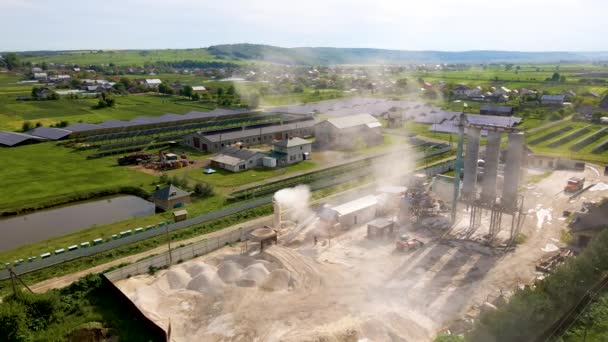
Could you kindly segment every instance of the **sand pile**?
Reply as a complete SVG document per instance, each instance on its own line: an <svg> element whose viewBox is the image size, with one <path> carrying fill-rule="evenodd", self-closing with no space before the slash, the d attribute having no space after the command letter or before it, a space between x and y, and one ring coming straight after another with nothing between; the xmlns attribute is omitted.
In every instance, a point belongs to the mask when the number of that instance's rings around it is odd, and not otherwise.
<svg viewBox="0 0 608 342"><path fill-rule="evenodd" d="M177 289L181 289L185 288L192 278L184 269L180 268L173 268L166 272L152 284L156 286L160 289L165 291Z"/></svg>
<svg viewBox="0 0 608 342"><path fill-rule="evenodd" d="M244 282L240 282L244 284L252 282L257 285L262 284L266 279L270 273L263 263L256 263L249 266L244 269L240 278L239 281L246 281Z"/></svg>
<svg viewBox="0 0 608 342"><path fill-rule="evenodd" d="M189 263L183 264L182 268L192 277L194 277L203 273L209 274L218 272L217 271L217 269L213 266L205 263L201 261L197 261Z"/></svg>
<svg viewBox="0 0 608 342"><path fill-rule="evenodd" d="M279 291L288 290L290 282L290 275L288 271L284 269L278 269L271 272L267 278L261 285L260 287L265 290L272 291Z"/></svg>
<svg viewBox="0 0 608 342"><path fill-rule="evenodd" d="M241 277L242 273L242 267L234 261L225 261L220 263L217 271L218 276L226 283L234 283Z"/></svg>

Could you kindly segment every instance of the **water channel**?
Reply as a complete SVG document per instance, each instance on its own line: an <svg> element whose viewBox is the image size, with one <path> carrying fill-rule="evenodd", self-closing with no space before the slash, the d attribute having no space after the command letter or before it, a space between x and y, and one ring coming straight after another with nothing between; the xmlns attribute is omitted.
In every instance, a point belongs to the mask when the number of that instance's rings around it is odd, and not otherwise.
<svg viewBox="0 0 608 342"><path fill-rule="evenodd" d="M121 195L92 201L88 201L56 208L38 211L5 219L0 219L0 252L16 248L23 245L46 240L55 237L61 236L97 225L104 225L132 218L150 215L155 212L154 204L136 196L128 195Z"/></svg>

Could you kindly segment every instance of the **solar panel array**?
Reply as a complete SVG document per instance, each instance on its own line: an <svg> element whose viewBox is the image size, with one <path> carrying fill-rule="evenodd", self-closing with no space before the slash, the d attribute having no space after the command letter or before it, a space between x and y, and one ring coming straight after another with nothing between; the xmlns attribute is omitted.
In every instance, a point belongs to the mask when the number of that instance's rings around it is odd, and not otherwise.
<svg viewBox="0 0 608 342"><path fill-rule="evenodd" d="M76 123L65 128L67 130L74 132L82 132L94 130L98 130L112 128L121 128L126 127L175 122L224 116L243 114L249 112L247 109L215 109L209 112L205 112L193 111L182 115L169 113L163 115L159 117L139 117L129 121L115 120L106 121L99 124Z"/></svg>
<svg viewBox="0 0 608 342"><path fill-rule="evenodd" d="M27 134L14 132L4 131L0 131L0 145L9 146L14 146L19 144L28 140L33 140L40 141L45 139Z"/></svg>
<svg viewBox="0 0 608 342"><path fill-rule="evenodd" d="M58 140L67 137L72 132L64 129L49 127L38 127L26 132L27 134L52 140Z"/></svg>

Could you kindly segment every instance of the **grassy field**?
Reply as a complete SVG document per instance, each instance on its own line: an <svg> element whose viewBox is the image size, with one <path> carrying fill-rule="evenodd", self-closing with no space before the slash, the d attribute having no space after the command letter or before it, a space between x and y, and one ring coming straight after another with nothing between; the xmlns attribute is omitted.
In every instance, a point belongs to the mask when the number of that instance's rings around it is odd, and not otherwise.
<svg viewBox="0 0 608 342"><path fill-rule="evenodd" d="M6 148L0 149L0 158L5 166L0 169L0 178L3 191L0 192L0 210L5 211L15 207L38 205L45 202L51 202L61 197L72 196L78 193L114 188L120 186L134 186L152 190L153 176L116 166L115 158L110 157L90 160L85 160L87 152L77 152L67 148L57 146L53 143L43 143L15 148Z"/></svg>
<svg viewBox="0 0 608 342"><path fill-rule="evenodd" d="M81 122L96 123L113 119L126 120L141 116L159 116L168 113L182 114L191 111L208 111L215 108L214 104L192 101L178 96L164 96L152 94L137 94L139 95L116 96L116 106L111 108L95 109L91 108L98 103L98 99L91 98L71 100L66 98L53 101L16 101L15 96L5 95L0 95L0 130L19 130L25 120L34 123L39 122L46 126L65 120L70 123Z"/></svg>
<svg viewBox="0 0 608 342"><path fill-rule="evenodd" d="M587 122L575 122L569 121L553 127L547 130L543 130L526 137L529 146L534 152L571 159L576 159L603 164L608 164L608 150L600 154L590 153L594 148L601 143L608 140L607 136L586 146L579 151L571 151L569 148L577 142L587 137L592 135L600 129L606 127L603 125L592 125ZM571 141L556 147L548 146L552 143L585 127L589 129L589 132ZM573 129L553 138L534 145L530 145L531 141L544 135L558 130L570 125Z"/></svg>
<svg viewBox="0 0 608 342"><path fill-rule="evenodd" d="M198 60L196 61L211 61L234 62L233 60L225 59L217 59L205 49L164 49L160 50L95 50L73 51L65 52L50 56L38 57L21 57L21 60L36 63L48 62L61 63L71 63L85 66L92 64L108 64L112 63L116 65L141 66L146 62L169 61Z"/></svg>

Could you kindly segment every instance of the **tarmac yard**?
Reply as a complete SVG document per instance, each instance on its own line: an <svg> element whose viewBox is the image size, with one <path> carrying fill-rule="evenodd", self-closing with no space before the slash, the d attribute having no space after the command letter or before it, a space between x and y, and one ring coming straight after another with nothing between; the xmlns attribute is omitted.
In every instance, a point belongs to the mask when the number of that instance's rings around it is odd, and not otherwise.
<svg viewBox="0 0 608 342"><path fill-rule="evenodd" d="M252 256L240 254L242 245L227 247L213 253L172 267L152 275L141 275L120 281L116 284L146 315L166 329L171 321L172 341L355 341L367 339L371 341L430 341L442 330L448 327L457 332L455 322L471 322L485 302L500 303L496 300L502 293L506 299L517 287L532 283L540 274L535 269L536 262L548 252L543 251L549 243L561 247L560 236L566 225L561 215L563 210L577 210L582 202L608 195L608 190L587 191L573 200L559 191L570 176L582 176L581 172L557 171L537 183L524 186L526 216L521 231L526 237L513 249L492 248L475 241L458 239L440 239L442 232L422 227L414 231L399 230L428 243L417 250L395 253L395 238L372 240L366 239L367 225L356 226L330 239L320 238L316 246L305 228L296 243L276 245ZM592 169L586 169L587 181L608 183L608 177L599 176ZM459 213L457 223L469 218L463 208ZM476 234L483 235L484 219Z"/></svg>

